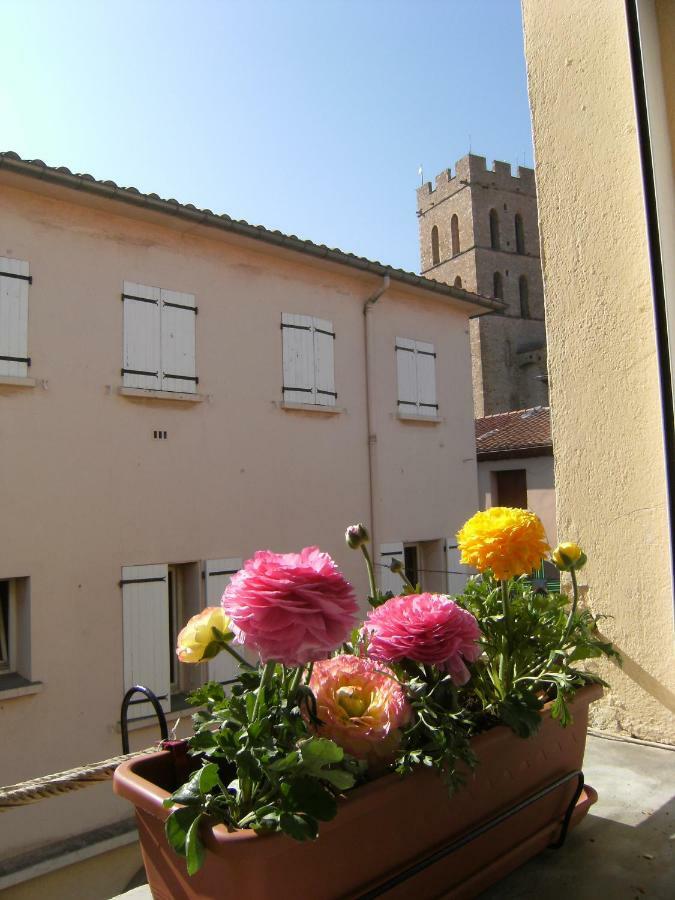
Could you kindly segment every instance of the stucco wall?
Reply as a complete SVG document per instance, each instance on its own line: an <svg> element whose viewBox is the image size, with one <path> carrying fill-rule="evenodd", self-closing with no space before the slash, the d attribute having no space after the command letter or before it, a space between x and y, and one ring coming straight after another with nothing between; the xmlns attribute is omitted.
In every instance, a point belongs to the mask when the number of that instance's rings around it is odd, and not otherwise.
<svg viewBox="0 0 675 900"><path fill-rule="evenodd" d="M367 588L361 556L345 547L343 534L348 523L369 520L369 477L365 387L364 301L383 285L381 278L201 228L23 178L2 174L1 191L0 255L29 261L33 280L29 296L29 349L35 388L0 385L0 493L2 497L0 578L30 577L31 678L43 682L42 693L9 699L0 693L2 783L11 783L119 754L118 712L123 692L122 565L189 562L225 557L248 558L258 547L288 552L315 543L333 555L363 597ZM392 284L373 312L375 418L371 428L378 463L375 505L377 541L438 539L451 535L477 504L468 336L469 305ZM119 396L123 335L123 280L195 293L198 390L207 397L201 404ZM306 313L333 321L338 415L282 410L282 312ZM5 815L0 857L129 816L129 808L104 785ZM395 336L433 341L437 354L438 424L403 422L397 418ZM133 747L147 746L158 738L155 726L133 731ZM155 429L167 430L166 441L153 440Z"/></svg>
<svg viewBox="0 0 675 900"><path fill-rule="evenodd" d="M554 461L552 456L542 456L486 461L478 461L478 485L480 509L486 509L497 504L497 498L493 494L495 487L493 473L506 470L524 469L526 473L528 507L542 520L550 546L554 546L557 542L556 513L556 504L554 480Z"/></svg>
<svg viewBox="0 0 675 900"><path fill-rule="evenodd" d="M594 713L596 724L655 740L675 742L675 668L673 664L673 594L661 416L649 262L624 5L614 0L523 0L525 43L534 137L545 291L559 534L578 537L590 560L583 573L592 610L612 616L601 626L625 657L624 672L608 666L602 671L614 687ZM661 10L672 23L675 7Z"/></svg>

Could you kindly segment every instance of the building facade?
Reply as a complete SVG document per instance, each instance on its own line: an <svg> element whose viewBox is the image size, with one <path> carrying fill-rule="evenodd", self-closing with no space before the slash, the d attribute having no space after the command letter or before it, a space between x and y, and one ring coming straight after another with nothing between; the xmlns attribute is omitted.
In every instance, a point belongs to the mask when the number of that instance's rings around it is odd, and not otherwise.
<svg viewBox="0 0 675 900"><path fill-rule="evenodd" d="M533 169L519 167L515 177L508 163L495 161L493 170L487 169L485 157L469 154L457 162L454 173L449 169L437 176L434 185L425 182L417 191L417 213L419 222L421 274L484 296L503 300L506 305L503 311L471 323L472 376L476 417L548 404L543 290L539 249L536 188Z"/></svg>
<svg viewBox="0 0 675 900"><path fill-rule="evenodd" d="M175 634L189 615L218 600L231 574L260 547L286 552L316 544L331 554L364 598L367 586L360 555L345 548L344 527L364 521L372 532L381 586L397 588L387 566L394 555L403 556L428 590L453 590L458 584L454 534L478 505L468 330L469 316L499 308L500 304L343 253L81 175L3 153L0 158L0 337L1 553L0 769L7 784L114 756L120 752L120 703L125 689L139 681L156 691L171 722L188 719L184 695L206 672L182 671L174 663ZM137 856L122 856L129 811L106 784L4 814L0 883L9 897L77 895L46 880L44 847L62 841L62 856L95 840L105 849L117 840L107 897L122 889ZM143 705L132 710L132 745L139 749L157 740L157 727ZM209 674L226 678L228 670L219 662ZM23 852L20 866L7 863Z"/></svg>
<svg viewBox="0 0 675 900"><path fill-rule="evenodd" d="M578 541L589 557L582 574L587 587L586 602L595 613L608 615L601 628L622 654L624 667L602 666L601 673L612 687L594 710L595 725L645 739L675 743L675 665L673 661L673 487L674 441L671 378L675 357L671 315L675 309L675 186L673 182L675 133L675 8L671 0L567 0L523 0L525 48L533 129L545 289L559 535Z"/></svg>

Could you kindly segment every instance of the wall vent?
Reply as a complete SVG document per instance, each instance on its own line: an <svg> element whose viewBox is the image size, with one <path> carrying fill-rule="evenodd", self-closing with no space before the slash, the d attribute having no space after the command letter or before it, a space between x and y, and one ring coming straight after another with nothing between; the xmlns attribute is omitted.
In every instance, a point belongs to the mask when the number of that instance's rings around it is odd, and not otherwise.
<svg viewBox="0 0 675 900"><path fill-rule="evenodd" d="M167 440L167 430L153 430L153 438L156 440Z"/></svg>

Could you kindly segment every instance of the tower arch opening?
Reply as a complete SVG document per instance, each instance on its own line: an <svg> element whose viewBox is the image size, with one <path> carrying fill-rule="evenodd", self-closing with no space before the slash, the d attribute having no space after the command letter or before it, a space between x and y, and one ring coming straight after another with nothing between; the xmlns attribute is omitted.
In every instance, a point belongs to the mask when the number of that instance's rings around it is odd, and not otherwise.
<svg viewBox="0 0 675 900"><path fill-rule="evenodd" d="M499 249L500 247L499 218L496 209L492 208L489 213L490 238L491 248L494 249Z"/></svg>
<svg viewBox="0 0 675 900"><path fill-rule="evenodd" d="M438 227L434 225L431 231L431 242L432 264L437 266L440 262L439 235Z"/></svg>
<svg viewBox="0 0 675 900"><path fill-rule="evenodd" d="M460 249L459 226L457 213L452 215L451 222L451 236L452 256L454 257L460 254Z"/></svg>

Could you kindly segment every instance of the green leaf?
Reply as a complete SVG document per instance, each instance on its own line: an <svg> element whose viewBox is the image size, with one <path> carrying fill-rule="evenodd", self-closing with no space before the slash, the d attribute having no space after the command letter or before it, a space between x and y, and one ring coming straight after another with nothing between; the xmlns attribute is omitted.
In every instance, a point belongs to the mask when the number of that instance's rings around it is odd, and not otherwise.
<svg viewBox="0 0 675 900"><path fill-rule="evenodd" d="M324 780L332 784L337 790L342 791L348 790L354 786L356 780L354 775L342 769L332 769L322 768L320 777Z"/></svg>
<svg viewBox="0 0 675 900"><path fill-rule="evenodd" d="M513 730L518 736L526 738L536 733L541 723L539 711L542 705L533 695L524 694L519 696L510 696L499 704L498 710L501 720Z"/></svg>
<svg viewBox="0 0 675 900"><path fill-rule="evenodd" d="M302 742L299 747L302 759L307 768L313 771L326 765L341 762L344 756L344 750L331 740L324 738L317 738L314 737Z"/></svg>
<svg viewBox="0 0 675 900"><path fill-rule="evenodd" d="M194 819L187 832L186 843L187 871L190 876L195 874L202 866L204 857L204 848L199 833L199 824L202 816L199 813Z"/></svg>
<svg viewBox="0 0 675 900"><path fill-rule="evenodd" d="M309 777L302 777L291 782L286 801L291 809L322 821L330 821L337 813L337 803L333 794L316 779Z"/></svg>
<svg viewBox="0 0 675 900"><path fill-rule="evenodd" d="M282 831L291 837L299 841L314 840L318 835L318 824L316 821L296 812L283 812L280 817L279 824Z"/></svg>
<svg viewBox="0 0 675 900"><path fill-rule="evenodd" d="M220 782L219 773L219 767L214 763L210 763L203 767L199 772L199 790L202 794L206 794L213 790Z"/></svg>
<svg viewBox="0 0 675 900"><path fill-rule="evenodd" d="M199 784L200 772L196 772L191 776L190 780L180 787L173 793L171 798L175 803L179 803L188 806L197 804L201 802L201 793Z"/></svg>
<svg viewBox="0 0 675 900"><path fill-rule="evenodd" d="M201 815L199 811L194 809L183 807L173 811L166 820L165 825L165 832L168 842L175 852L182 856L186 856L187 852L187 838L189 829L195 820Z"/></svg>
<svg viewBox="0 0 675 900"><path fill-rule="evenodd" d="M296 767L300 759L300 755L297 751L293 751L284 757L272 763L268 768L272 771L278 773L284 772Z"/></svg>

